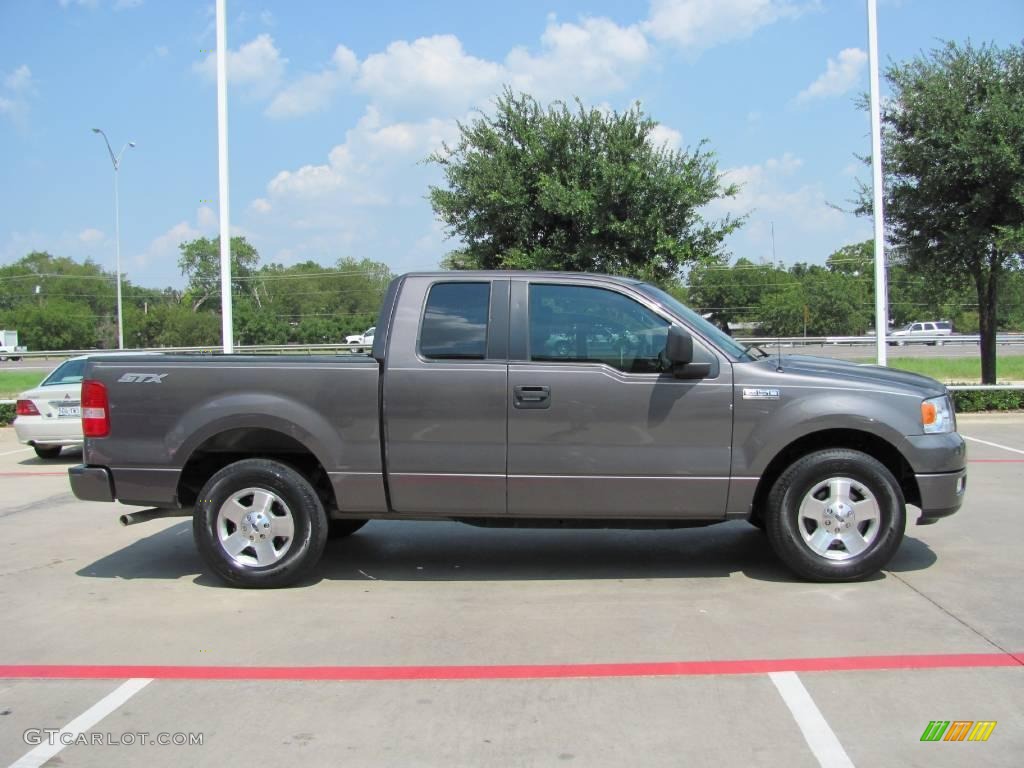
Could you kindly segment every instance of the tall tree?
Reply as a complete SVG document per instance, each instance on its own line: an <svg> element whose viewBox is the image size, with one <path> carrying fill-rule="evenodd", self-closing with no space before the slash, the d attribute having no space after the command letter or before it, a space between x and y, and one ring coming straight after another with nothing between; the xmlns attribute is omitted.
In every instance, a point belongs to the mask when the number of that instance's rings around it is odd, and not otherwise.
<svg viewBox="0 0 1024 768"><path fill-rule="evenodd" d="M209 308L220 308L220 272L219 237L213 239L202 237L180 244L179 268L188 281L187 296L194 312L205 306ZM254 291L252 281L244 279L251 276L259 261L258 251L243 237L231 237L230 250L233 290L243 294L252 295Z"/></svg>
<svg viewBox="0 0 1024 768"><path fill-rule="evenodd" d="M543 108L533 97L506 89L497 99L493 116L483 115L460 127L460 139L427 158L442 167L448 187L430 187L432 209L463 246L449 254L445 263L450 268L521 268L604 272L638 277L664 283L677 278L683 266L722 258L724 237L742 224L742 220L727 216L718 222L704 218L700 208L715 200L736 195L737 186L723 183L714 155L701 144L694 150L675 150L654 141L656 123L637 106L621 113L586 108L578 99L574 110L560 101Z"/></svg>
<svg viewBox="0 0 1024 768"><path fill-rule="evenodd" d="M1006 272L1020 267L1024 243L1024 48L950 44L888 68L885 74L893 94L882 110L886 214L897 261L937 282L970 282L977 294L983 383L996 383L996 339L999 289Z"/></svg>

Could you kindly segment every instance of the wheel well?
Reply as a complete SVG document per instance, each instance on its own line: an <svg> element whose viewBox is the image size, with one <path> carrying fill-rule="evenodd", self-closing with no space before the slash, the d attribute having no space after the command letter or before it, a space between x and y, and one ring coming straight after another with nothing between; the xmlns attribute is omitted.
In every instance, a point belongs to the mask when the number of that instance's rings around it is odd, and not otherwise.
<svg viewBox="0 0 1024 768"><path fill-rule="evenodd" d="M860 451L871 456L881 462L893 473L900 485L907 504L920 505L920 494L913 470L900 452L890 442L870 433L846 429L834 429L815 432L799 438L782 449L772 460L761 475L752 503L751 518L760 519L769 494L775 482L785 469L801 457L815 451L830 448L845 448Z"/></svg>
<svg viewBox="0 0 1024 768"><path fill-rule="evenodd" d="M288 465L300 473L311 483L318 494L329 517L337 507L335 494L327 474L317 457L304 445L295 438L275 430L263 428L235 428L217 434L207 439L193 451L183 468L178 483L177 494L178 502L183 506L192 506L202 488L213 474L229 464L248 458L261 458L275 460Z"/></svg>

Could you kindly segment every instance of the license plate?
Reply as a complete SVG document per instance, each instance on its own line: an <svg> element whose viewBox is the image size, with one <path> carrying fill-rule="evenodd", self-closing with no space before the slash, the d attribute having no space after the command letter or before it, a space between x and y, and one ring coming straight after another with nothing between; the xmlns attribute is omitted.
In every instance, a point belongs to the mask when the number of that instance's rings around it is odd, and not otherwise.
<svg viewBox="0 0 1024 768"><path fill-rule="evenodd" d="M59 406L57 410L59 418L70 417L80 418L81 414L80 406Z"/></svg>

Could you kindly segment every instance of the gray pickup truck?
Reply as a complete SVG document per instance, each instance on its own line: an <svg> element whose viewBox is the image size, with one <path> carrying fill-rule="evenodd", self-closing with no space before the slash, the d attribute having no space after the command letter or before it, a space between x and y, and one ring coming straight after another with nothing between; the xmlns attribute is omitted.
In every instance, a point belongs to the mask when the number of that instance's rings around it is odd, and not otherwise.
<svg viewBox="0 0 1024 768"><path fill-rule="evenodd" d="M371 354L330 356L177 355L91 359L81 388L85 463L68 470L76 497L157 508L121 520L191 514L196 544L211 569L233 586L280 587L310 574L330 537L351 534L371 519L441 519L486 526L676 528L742 519L761 527L781 560L803 578L827 581L860 580L884 567L902 542L909 503L920 509L918 524L930 523L959 509L966 485L965 450L947 390L932 378L871 366L745 348L658 288L635 280L595 275L516 272L447 272L397 277L385 294Z"/></svg>

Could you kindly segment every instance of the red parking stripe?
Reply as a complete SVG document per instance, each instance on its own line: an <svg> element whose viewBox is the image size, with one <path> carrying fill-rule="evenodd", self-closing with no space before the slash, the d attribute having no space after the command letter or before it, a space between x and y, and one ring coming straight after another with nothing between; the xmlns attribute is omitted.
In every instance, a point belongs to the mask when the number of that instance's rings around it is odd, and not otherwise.
<svg viewBox="0 0 1024 768"><path fill-rule="evenodd" d="M781 659L538 665L424 666L349 666L281 667L116 665L0 665L0 678L94 679L139 678L203 680L381 681L386 680L468 680L558 678L582 678L759 674L784 671L809 672L1000 667L1024 666L1024 654L990 653L969 654L934 654Z"/></svg>

